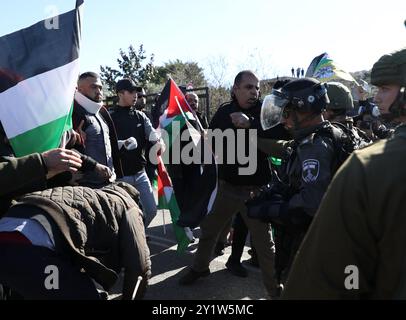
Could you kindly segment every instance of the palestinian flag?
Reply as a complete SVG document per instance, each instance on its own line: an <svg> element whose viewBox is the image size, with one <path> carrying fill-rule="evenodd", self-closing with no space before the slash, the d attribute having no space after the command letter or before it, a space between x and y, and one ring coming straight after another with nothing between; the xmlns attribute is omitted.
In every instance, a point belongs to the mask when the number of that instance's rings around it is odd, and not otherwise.
<svg viewBox="0 0 406 320"><path fill-rule="evenodd" d="M340 79L343 80L357 83L355 79L348 72L344 71L337 66L335 62L331 59L327 53L323 53L313 59L306 73L306 77L312 77L317 79L323 82L327 82Z"/></svg>
<svg viewBox="0 0 406 320"><path fill-rule="evenodd" d="M164 156L169 172L181 172L182 179L173 179L173 188L177 197L177 203L181 213L176 221L177 225L183 228L195 228L200 225L201 221L211 212L217 193L217 179L218 175L217 166L214 155L207 141L203 139L202 135L191 123L192 120L196 125L197 118L188 104L183 94L174 81L171 78L167 83L161 95L160 103L166 107L160 119L160 128L167 132L165 143L168 147ZM192 143L199 162L186 163L180 156L186 147L190 147ZM180 133L184 137L185 130L189 135L189 141L180 141ZM177 121L179 132L174 132L173 129ZM173 163L175 158L180 159L181 163Z"/></svg>
<svg viewBox="0 0 406 320"><path fill-rule="evenodd" d="M180 211L174 192L170 178L168 174L160 156L158 158L158 209L168 209L171 215L172 223L176 239L178 243L177 251L182 254L187 248L191 240L187 236L185 230L177 225L178 220L180 215Z"/></svg>
<svg viewBox="0 0 406 320"><path fill-rule="evenodd" d="M79 72L79 62L81 11L83 0L77 0L75 9L53 18L44 20L26 28L0 38L0 120L17 158L35 152L42 152L59 146L63 133L72 127L71 116L74 93ZM50 20L58 22L53 28L50 27Z"/></svg>
<svg viewBox="0 0 406 320"><path fill-rule="evenodd" d="M186 124L186 120L196 120L191 110L186 101L185 96L173 80L169 79L166 84L161 94L157 104L161 109L163 113L160 119L160 127L165 130L172 139L169 140L169 148L171 147L173 139L176 139L176 134L172 131L173 127L172 126L174 122L179 122L179 128L181 129Z"/></svg>

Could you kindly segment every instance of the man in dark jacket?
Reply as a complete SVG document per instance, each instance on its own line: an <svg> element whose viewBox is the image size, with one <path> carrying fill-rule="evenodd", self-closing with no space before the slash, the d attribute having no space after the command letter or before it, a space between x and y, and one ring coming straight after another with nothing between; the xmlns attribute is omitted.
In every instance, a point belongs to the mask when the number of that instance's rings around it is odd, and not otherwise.
<svg viewBox="0 0 406 320"><path fill-rule="evenodd" d="M145 171L146 159L149 155L146 152L148 143L155 144L159 142L159 136L146 115L141 111L136 110L135 105L137 98L137 88L131 79L123 79L117 82L116 89L119 99L118 103L110 111L111 117L117 130L118 138L121 145L120 153L124 176L121 180L131 184L140 192L140 200L146 220L144 225L148 226L157 213L157 207L151 184Z"/></svg>
<svg viewBox="0 0 406 320"><path fill-rule="evenodd" d="M99 187L107 184L123 176L115 128L112 120L107 110L103 107L102 102L103 97L101 80L98 74L91 72L86 72L79 77L78 86L78 90L75 94L74 108L72 116L73 122L73 127L81 136L81 142L74 146L78 151L90 157L99 163L109 168L111 172L109 179L105 179L93 172L86 173L80 183L84 185L95 187Z"/></svg>
<svg viewBox="0 0 406 320"><path fill-rule="evenodd" d="M266 155L254 147L252 159L247 157L248 163L243 163L244 159L239 159L238 149L232 149L230 139L223 139L223 148L216 148L215 153L218 157L222 152L226 156L223 160L223 164L219 164L219 180L217 196L212 211L201 223L201 235L193 266L180 280L180 284L187 285L194 283L198 278L208 276L210 272L209 265L219 235L225 226L237 212L240 212L253 236L253 241L256 248L265 286L271 298L276 294L276 284L273 278L274 248L270 225L261 221L248 218L246 211L245 202L252 192L256 192L261 186L269 182L271 175ZM260 116L261 104L259 100L259 79L252 71L242 71L236 76L232 92L233 100L219 108L211 121L210 129L219 129L217 132L234 134L233 141L235 146L251 148L250 135L265 135L260 125ZM279 127L268 133L276 139L282 139L286 137L286 131Z"/></svg>

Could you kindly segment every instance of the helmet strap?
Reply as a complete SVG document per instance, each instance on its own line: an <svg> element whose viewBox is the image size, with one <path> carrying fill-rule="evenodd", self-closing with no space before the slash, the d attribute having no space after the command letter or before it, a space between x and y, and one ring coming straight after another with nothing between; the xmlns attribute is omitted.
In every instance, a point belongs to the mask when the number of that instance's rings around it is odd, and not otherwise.
<svg viewBox="0 0 406 320"><path fill-rule="evenodd" d="M389 108L390 115L393 115L391 120L401 116L406 116L406 91L405 87L401 87L395 100ZM389 116L389 115L383 115L384 117L385 118Z"/></svg>

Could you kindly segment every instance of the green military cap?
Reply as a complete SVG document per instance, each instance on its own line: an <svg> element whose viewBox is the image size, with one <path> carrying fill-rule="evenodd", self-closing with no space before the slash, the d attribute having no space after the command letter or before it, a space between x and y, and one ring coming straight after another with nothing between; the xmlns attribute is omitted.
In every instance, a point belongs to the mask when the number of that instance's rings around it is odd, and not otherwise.
<svg viewBox="0 0 406 320"><path fill-rule="evenodd" d="M383 56L375 63L372 69L371 76L371 83L378 86L380 85L397 84L402 86L406 84L406 48L399 50L394 52Z"/></svg>
<svg viewBox="0 0 406 320"><path fill-rule="evenodd" d="M341 83L337 82L328 82L327 85L327 92L330 102L327 107L327 109L336 110L345 110L349 111L354 109L354 105L352 96L350 90L346 86Z"/></svg>

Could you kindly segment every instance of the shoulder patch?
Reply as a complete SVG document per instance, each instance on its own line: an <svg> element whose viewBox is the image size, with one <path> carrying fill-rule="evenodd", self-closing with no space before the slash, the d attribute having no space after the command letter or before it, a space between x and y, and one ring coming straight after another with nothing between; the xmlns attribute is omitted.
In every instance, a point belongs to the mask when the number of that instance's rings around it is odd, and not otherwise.
<svg viewBox="0 0 406 320"><path fill-rule="evenodd" d="M307 183L315 182L317 179L319 175L320 165L319 161L314 159L308 159L303 162L302 169L302 179Z"/></svg>

